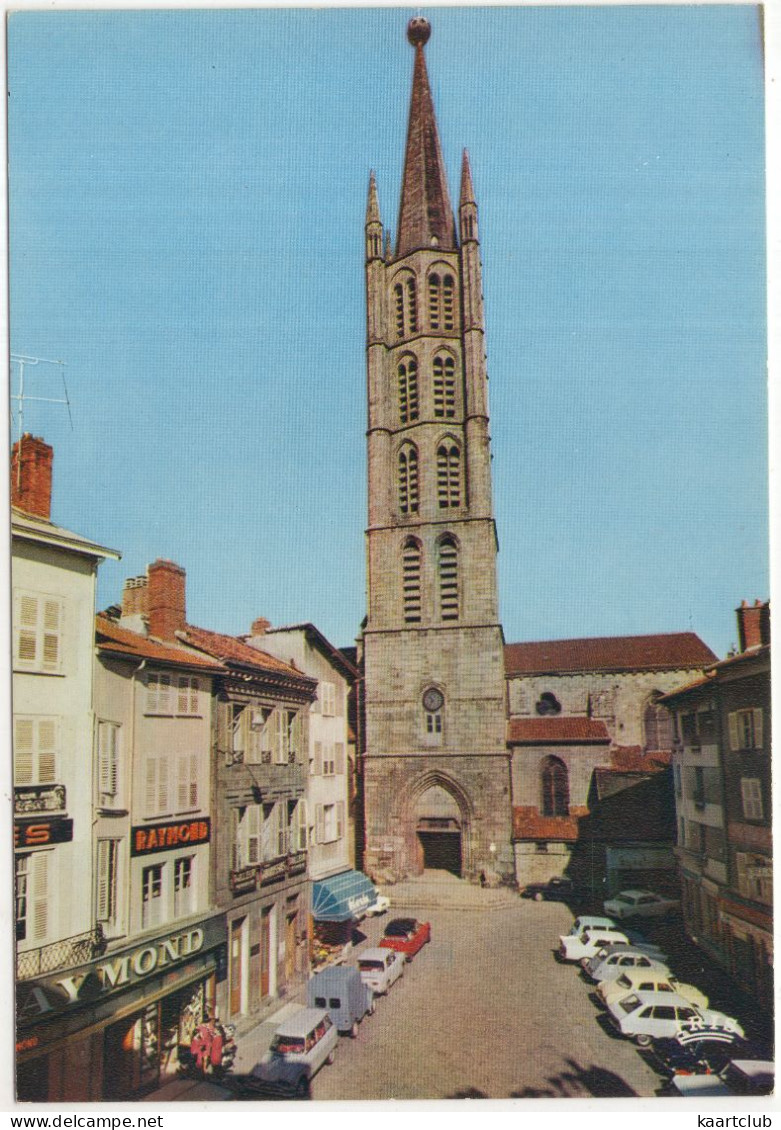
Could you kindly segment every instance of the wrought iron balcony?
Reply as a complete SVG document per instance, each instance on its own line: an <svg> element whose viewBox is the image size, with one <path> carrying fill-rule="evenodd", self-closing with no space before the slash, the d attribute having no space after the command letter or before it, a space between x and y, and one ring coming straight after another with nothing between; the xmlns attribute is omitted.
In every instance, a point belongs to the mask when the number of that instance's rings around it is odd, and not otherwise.
<svg viewBox="0 0 781 1130"><path fill-rule="evenodd" d="M105 952L107 944L101 925L97 923L94 928L84 933L54 942L39 948L17 954L16 965L17 981L28 980L58 970L86 964Z"/></svg>
<svg viewBox="0 0 781 1130"><path fill-rule="evenodd" d="M58 784L42 785L19 786L14 788L14 815L20 815L56 812L64 812L66 808L66 791L65 786Z"/></svg>

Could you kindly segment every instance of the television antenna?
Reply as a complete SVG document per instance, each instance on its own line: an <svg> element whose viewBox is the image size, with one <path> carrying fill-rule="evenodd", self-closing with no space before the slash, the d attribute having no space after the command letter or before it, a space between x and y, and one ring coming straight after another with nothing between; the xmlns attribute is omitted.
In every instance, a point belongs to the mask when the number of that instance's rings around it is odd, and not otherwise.
<svg viewBox="0 0 781 1130"><path fill-rule="evenodd" d="M11 353L10 357L11 363L18 365L19 378L18 392L11 395L10 399L17 402L18 439L20 442L23 434L24 408L25 402L35 401L66 405L70 423L73 431L73 423L64 371L65 361L15 354ZM40 364L60 366L63 389L63 398L35 396L25 392L25 366L36 366Z"/></svg>

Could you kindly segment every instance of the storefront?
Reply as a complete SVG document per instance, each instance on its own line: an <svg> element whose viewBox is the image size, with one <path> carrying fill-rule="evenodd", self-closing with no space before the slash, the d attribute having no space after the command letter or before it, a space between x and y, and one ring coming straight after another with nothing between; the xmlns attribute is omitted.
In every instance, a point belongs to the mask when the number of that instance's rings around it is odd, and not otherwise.
<svg viewBox="0 0 781 1130"><path fill-rule="evenodd" d="M140 1097L178 1073L180 1048L188 1048L195 1028L215 1004L217 979L225 975L225 932L224 919L219 918L171 932L101 956L87 965L51 973L45 977L19 983L17 997L17 1092L20 1101L119 1101Z"/></svg>
<svg viewBox="0 0 781 1130"><path fill-rule="evenodd" d="M376 888L362 872L352 870L312 883L312 914L313 922L311 959L315 966L321 965L338 956L352 944L352 935L356 922L361 919L377 897Z"/></svg>

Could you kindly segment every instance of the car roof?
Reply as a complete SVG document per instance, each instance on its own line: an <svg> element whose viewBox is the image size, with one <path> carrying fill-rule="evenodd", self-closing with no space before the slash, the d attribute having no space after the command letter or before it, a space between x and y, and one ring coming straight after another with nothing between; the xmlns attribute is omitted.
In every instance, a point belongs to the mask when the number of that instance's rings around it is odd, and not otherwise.
<svg viewBox="0 0 781 1130"><path fill-rule="evenodd" d="M412 929L417 924L418 920L410 917L404 918L395 918L388 922L385 928L386 932L391 927L401 926Z"/></svg>
<svg viewBox="0 0 781 1130"><path fill-rule="evenodd" d="M767 1060L745 1060L735 1059L730 1061L728 1066L739 1071L749 1077L764 1076L769 1074L774 1076L774 1062Z"/></svg>
<svg viewBox="0 0 781 1130"><path fill-rule="evenodd" d="M612 897L616 898L633 897L651 895L655 893L648 890L638 889L629 889L620 892L616 895Z"/></svg>
<svg viewBox="0 0 781 1130"><path fill-rule="evenodd" d="M365 960L380 960L384 962L389 955L395 954L395 951L387 948L382 948L377 947L364 950L357 955L358 962Z"/></svg>
<svg viewBox="0 0 781 1130"><path fill-rule="evenodd" d="M643 1004L679 1004L686 1007L697 1008L692 1003L677 993L663 992L658 992L647 990L632 990L626 994L627 996L634 995L638 997Z"/></svg>
<svg viewBox="0 0 781 1130"><path fill-rule="evenodd" d="M303 1008L286 1018L275 1030L275 1034L294 1037L304 1037L328 1015L325 1009Z"/></svg>

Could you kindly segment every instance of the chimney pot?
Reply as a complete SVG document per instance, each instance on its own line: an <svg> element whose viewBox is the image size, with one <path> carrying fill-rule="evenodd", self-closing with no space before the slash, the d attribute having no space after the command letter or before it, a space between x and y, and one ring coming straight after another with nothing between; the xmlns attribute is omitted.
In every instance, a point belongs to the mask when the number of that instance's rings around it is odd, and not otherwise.
<svg viewBox="0 0 781 1130"><path fill-rule="evenodd" d="M740 652L744 652L770 643L770 608L769 601L765 602L757 599L752 605L744 599L737 611L737 615Z"/></svg>
<svg viewBox="0 0 781 1130"><path fill-rule="evenodd" d="M271 622L267 619L261 617L253 621L251 627L251 635L256 636L260 636L265 635L267 631L271 626Z"/></svg>
<svg viewBox="0 0 781 1130"><path fill-rule="evenodd" d="M50 520L51 508L53 448L38 437L26 433L13 445L11 463L11 499L12 505L32 515Z"/></svg>

